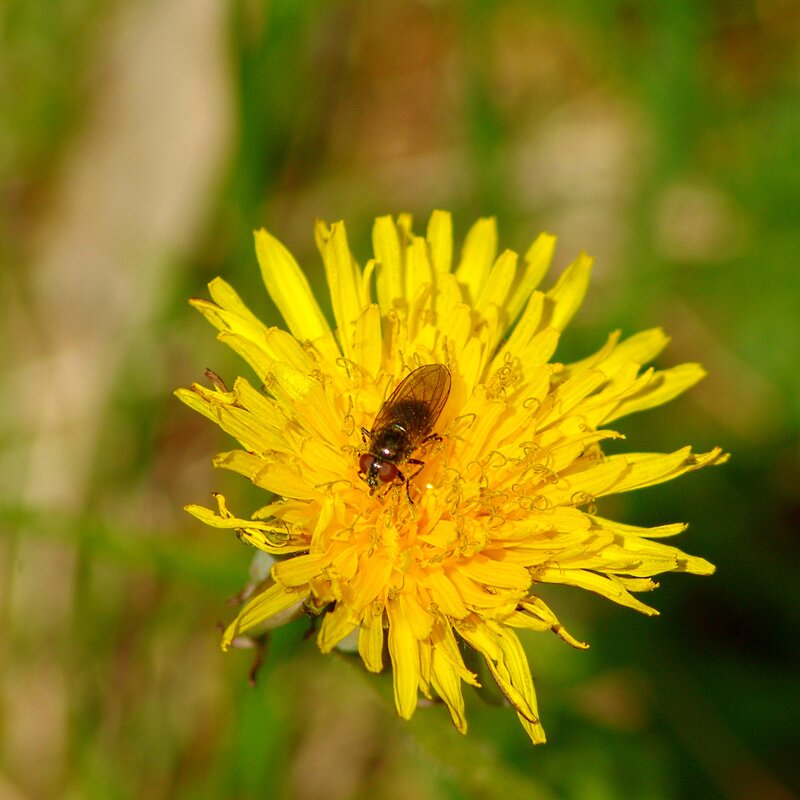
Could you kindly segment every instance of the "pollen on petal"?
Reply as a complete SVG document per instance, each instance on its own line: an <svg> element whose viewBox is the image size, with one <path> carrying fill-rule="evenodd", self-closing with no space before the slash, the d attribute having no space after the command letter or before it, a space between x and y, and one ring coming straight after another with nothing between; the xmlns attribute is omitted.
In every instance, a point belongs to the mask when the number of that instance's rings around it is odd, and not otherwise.
<svg viewBox="0 0 800 800"><path fill-rule="evenodd" d="M365 305L361 294L361 274L350 252L343 222L333 223L330 235L323 248L323 260L330 289L334 315L337 323L339 339L345 356L353 358L352 346L353 328Z"/></svg>

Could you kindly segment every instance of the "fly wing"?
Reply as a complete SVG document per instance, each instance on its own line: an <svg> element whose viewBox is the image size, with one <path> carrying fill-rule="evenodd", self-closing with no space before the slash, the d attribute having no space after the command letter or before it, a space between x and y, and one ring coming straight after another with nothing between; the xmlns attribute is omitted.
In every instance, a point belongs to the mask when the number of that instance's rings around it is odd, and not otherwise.
<svg viewBox="0 0 800 800"><path fill-rule="evenodd" d="M420 367L409 374L396 388L380 409L372 427L373 432L393 424L398 424L412 435L424 436L430 431L444 408L451 388L451 378L449 370L442 364L431 364Z"/></svg>

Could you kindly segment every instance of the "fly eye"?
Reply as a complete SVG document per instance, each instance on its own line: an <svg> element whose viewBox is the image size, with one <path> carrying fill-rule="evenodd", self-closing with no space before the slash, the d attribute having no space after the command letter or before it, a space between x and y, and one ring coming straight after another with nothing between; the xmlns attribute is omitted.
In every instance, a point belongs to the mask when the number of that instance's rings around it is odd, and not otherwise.
<svg viewBox="0 0 800 800"><path fill-rule="evenodd" d="M359 472L366 475L367 474L375 459L370 453L364 453L360 455L359 464Z"/></svg>
<svg viewBox="0 0 800 800"><path fill-rule="evenodd" d="M384 482L389 482L394 480L399 472L396 465L387 461L383 461L380 465L378 474L381 481Z"/></svg>

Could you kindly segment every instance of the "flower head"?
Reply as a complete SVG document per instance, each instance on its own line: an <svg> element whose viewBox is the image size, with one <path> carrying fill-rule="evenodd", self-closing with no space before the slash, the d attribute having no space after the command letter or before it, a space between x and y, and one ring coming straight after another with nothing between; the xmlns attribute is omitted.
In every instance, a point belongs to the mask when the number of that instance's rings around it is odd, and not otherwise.
<svg viewBox="0 0 800 800"><path fill-rule="evenodd" d="M623 340L617 332L594 354L571 365L552 361L561 333L586 294L592 260L582 253L547 292L536 290L551 261L555 238L542 233L521 258L507 249L498 256L495 221L482 218L471 227L454 269L450 214L438 211L431 216L425 237L415 234L408 216L377 218L373 232L374 257L361 269L350 252L343 223L315 225L316 242L323 257L336 326L331 329L294 257L267 231L256 232L256 249L265 285L287 323L288 332L261 324L227 283L218 278L209 285L212 300L191 301L256 372L261 389L238 377L231 391L220 382L178 390L178 396L238 440L242 447L217 455L214 464L241 473L277 498L246 519L233 516L220 496L217 511L191 505L186 509L209 525L237 530L241 538L276 558L269 575L223 635L224 648L246 631L300 607L322 616L317 645L326 653L353 634L367 670L381 671L387 644L398 714L409 719L421 693L444 700L458 731L467 731L461 685L479 683L461 656L464 643L480 654L534 743L545 741L529 667L516 630L551 631L580 649L536 591L537 584L557 583L584 588L649 615L657 613L633 595L656 587L651 577L666 570L710 574L714 566L659 541L684 529L681 523L646 529L606 520L596 514L595 499L665 481L723 459L722 451L603 455L602 440L622 437L607 426L624 415L662 404L696 383L705 373L696 363L664 370L642 369L668 342L661 329L652 329ZM402 474L387 468L385 485L363 479L375 452L376 418L391 394L411 372L425 366L450 388L426 427L399 453L382 453Z"/></svg>

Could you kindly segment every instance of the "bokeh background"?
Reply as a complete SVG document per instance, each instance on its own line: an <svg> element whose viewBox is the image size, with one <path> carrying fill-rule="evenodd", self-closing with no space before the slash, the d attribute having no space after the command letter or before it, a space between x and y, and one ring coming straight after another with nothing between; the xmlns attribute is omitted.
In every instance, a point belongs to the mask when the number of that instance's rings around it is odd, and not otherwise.
<svg viewBox="0 0 800 800"><path fill-rule="evenodd" d="M6 0L0 8L0 279L2 331L0 346L0 799L55 798L544 798L758 798L784 800L800 793L800 445L800 7L792 0L567 0L560 2L268 0L75 0L53 4ZM559 235L556 272L584 248L598 258L593 288L559 353L565 360L596 350L610 330L665 326L674 339L661 365L701 360L711 377L671 406L623 422L632 450L726 447L731 463L604 504L601 511L640 524L692 523L677 544L718 564L714 578L667 575L651 600L663 614L653 620L572 589L547 592L571 632L593 645L583 654L542 633L526 637L549 744L532 749L511 711L468 697L469 737L452 732L442 708L423 709L407 724L393 715L388 676L375 679L344 655L320 656L302 621L275 635L256 689L247 685L250 653L220 654L216 625L234 614L225 601L242 587L253 551L185 515L180 508L222 489L242 512L265 502L243 479L211 470L211 454L229 446L221 434L170 395L211 367L229 381L244 369L185 301L220 274L270 323L279 321L259 282L250 231L265 225L290 247L321 289L321 267L313 246L312 219L346 219L352 245L365 260L374 216L410 210L421 224L434 207L452 209L459 237L478 215L497 215L503 245L520 251L543 228Z"/></svg>

